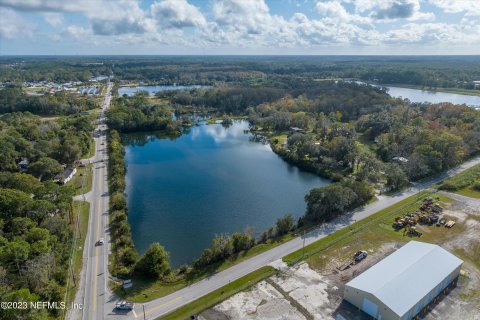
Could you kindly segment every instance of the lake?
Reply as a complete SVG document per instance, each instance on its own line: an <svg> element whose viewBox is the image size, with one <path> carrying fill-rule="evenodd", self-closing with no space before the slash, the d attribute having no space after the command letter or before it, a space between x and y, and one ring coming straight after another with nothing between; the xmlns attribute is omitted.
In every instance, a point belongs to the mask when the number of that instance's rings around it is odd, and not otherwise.
<svg viewBox="0 0 480 320"><path fill-rule="evenodd" d="M151 96L155 95L155 93L163 91L187 90L203 88L207 87L208 86L194 85L190 85L186 86L180 85L172 86L174 85L160 85L156 86L144 86L124 87L120 87L118 90L119 95L122 96L125 94L128 96L132 96L138 91L148 91Z"/></svg>
<svg viewBox="0 0 480 320"><path fill-rule="evenodd" d="M414 89L386 86L389 90L388 92L391 96L396 97L408 98L411 102L429 102L433 103L450 102L454 104L464 104L475 107L480 107L480 97L476 96L456 94L450 93L438 92L423 90Z"/></svg>
<svg viewBox="0 0 480 320"><path fill-rule="evenodd" d="M254 142L250 133L245 133L249 126L247 121L235 121L231 127L225 128L220 124L193 126L189 132L175 139L157 137L151 133L125 134L123 138L125 144L127 171L126 179L127 185L126 189L130 222L134 242L139 252L143 253L152 242L160 242L170 253L172 265L176 267L183 263L189 263L200 255L204 248L209 247L215 234L243 231L248 226L254 227L257 234L275 224L277 218L291 212L296 219L303 214L306 207L304 196L312 188L327 185L329 181L307 172L303 172L284 161L273 152L268 144Z"/></svg>

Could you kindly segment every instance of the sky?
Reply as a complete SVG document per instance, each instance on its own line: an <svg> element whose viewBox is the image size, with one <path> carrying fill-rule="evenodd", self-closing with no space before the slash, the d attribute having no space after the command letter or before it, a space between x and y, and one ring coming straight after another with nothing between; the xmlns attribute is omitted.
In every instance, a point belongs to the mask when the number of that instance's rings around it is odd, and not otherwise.
<svg viewBox="0 0 480 320"><path fill-rule="evenodd" d="M262 54L275 55L425 55L480 54L480 0L0 0L0 55L68 55L125 54L172 55Z"/></svg>

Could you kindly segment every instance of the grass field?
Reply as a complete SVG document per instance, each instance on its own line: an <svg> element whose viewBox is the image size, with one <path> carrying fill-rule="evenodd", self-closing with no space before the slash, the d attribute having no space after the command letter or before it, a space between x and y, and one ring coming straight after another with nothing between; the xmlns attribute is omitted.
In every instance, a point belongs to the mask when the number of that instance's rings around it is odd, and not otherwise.
<svg viewBox="0 0 480 320"><path fill-rule="evenodd" d="M164 320L169 320L188 319L191 315L195 315L209 308L235 294L239 292L247 289L262 280L275 274L277 272L273 267L267 266L259 269L216 290L180 308L165 316L158 318Z"/></svg>
<svg viewBox="0 0 480 320"><path fill-rule="evenodd" d="M480 199L480 191L475 190L470 187L469 187L458 190L458 191L454 192L468 197L476 198Z"/></svg>
<svg viewBox="0 0 480 320"><path fill-rule="evenodd" d="M414 239L418 239L433 242L441 241L446 234L444 228L435 228L428 232L423 232L422 238L403 236L403 232L395 231L391 226L395 217L410 212L416 211L423 199L429 196L439 196L442 202L449 202L452 200L442 195L434 194L424 191L376 213L366 218L336 232L316 242L306 246L304 250L299 250L284 257L283 259L287 264L292 265L302 260L306 260L314 265L318 266L320 258L324 251L330 248L337 248L342 246L347 243L358 242L358 247L371 246L379 242L406 242ZM449 229L457 232L461 232L461 228L457 227L456 229ZM358 250L354 246L351 251Z"/></svg>
<svg viewBox="0 0 480 320"><path fill-rule="evenodd" d="M83 249L87 232L90 206L88 202L80 201L74 201L73 205L74 219L76 222L78 218L79 227L79 231L77 240L76 245L74 249L73 256L73 263L72 263L75 280L74 282L70 277L70 283L67 294L67 305L69 305L73 300L78 289L78 283L80 279L80 273L82 268L83 256Z"/></svg>
<svg viewBox="0 0 480 320"><path fill-rule="evenodd" d="M92 164L88 164L84 167L79 167L77 168L77 172L74 176L66 185L69 186L74 186L75 190L75 195L82 195L80 194L85 193L89 192L92 188L92 180L93 176L92 171ZM84 186L82 190L82 187L82 183L84 183Z"/></svg>
<svg viewBox="0 0 480 320"><path fill-rule="evenodd" d="M96 143L94 139L92 139L88 153L83 156L82 158L87 159L93 157L95 154L95 149Z"/></svg>
<svg viewBox="0 0 480 320"><path fill-rule="evenodd" d="M480 163L450 178L445 180L438 185L439 189L457 193L464 195L469 197L480 198L480 191L474 189L473 187L475 183L480 183Z"/></svg>

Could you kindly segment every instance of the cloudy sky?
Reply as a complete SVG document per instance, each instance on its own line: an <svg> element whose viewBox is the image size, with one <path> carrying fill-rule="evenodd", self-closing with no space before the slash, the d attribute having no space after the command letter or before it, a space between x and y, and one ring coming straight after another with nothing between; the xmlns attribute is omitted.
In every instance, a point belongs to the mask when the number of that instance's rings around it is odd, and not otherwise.
<svg viewBox="0 0 480 320"><path fill-rule="evenodd" d="M12 54L480 54L480 0L0 0L0 55Z"/></svg>

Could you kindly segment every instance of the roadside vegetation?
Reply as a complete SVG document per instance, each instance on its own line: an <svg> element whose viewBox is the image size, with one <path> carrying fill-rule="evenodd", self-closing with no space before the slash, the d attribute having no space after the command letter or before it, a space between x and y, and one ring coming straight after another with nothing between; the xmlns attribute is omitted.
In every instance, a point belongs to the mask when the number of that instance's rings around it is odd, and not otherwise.
<svg viewBox="0 0 480 320"><path fill-rule="evenodd" d="M452 177L446 180L439 184L439 189L442 190L458 193L467 196L476 198L480 198L480 164L468 169L463 172Z"/></svg>
<svg viewBox="0 0 480 320"><path fill-rule="evenodd" d="M70 274L69 263L75 225L72 209L72 200L73 192L72 188L57 185L50 180L41 182L31 175L23 173L0 172L0 278L2 282L0 289L0 301L64 301L66 286ZM60 317L62 311L57 309L39 310L29 308L25 310L19 309L2 310L3 319L46 319Z"/></svg>
<svg viewBox="0 0 480 320"><path fill-rule="evenodd" d="M0 159L0 284L0 301L38 301L59 302L72 299L77 289L83 249L83 242L86 232L88 217L88 205L83 205L81 211L78 205L72 198L76 192L75 187L69 184L63 186L53 182L53 178L67 166L74 166L79 158L90 150L91 145L92 117L77 115L55 117L47 121L38 116L28 112L3 113L0 117L0 148L2 152ZM60 309L37 310L30 308L25 310L19 309L3 310L0 319L56 319L62 317L64 311ZM36 108L26 108L32 110Z"/></svg>
<svg viewBox="0 0 480 320"><path fill-rule="evenodd" d="M329 248L334 247L338 249L342 244L353 242L358 243L358 246L365 245L373 245L376 243L392 241L401 243L410 241L413 237L405 236L402 232L395 230L392 226L395 217L417 211L425 198L439 198L439 202L448 203L452 201L449 198L439 194L427 191L423 191L418 194L407 198L366 218L327 236L326 237L288 255L282 258L289 265L295 264L302 260L309 262L321 263L315 259L323 259L323 251ZM447 233L446 229L433 226L432 230L437 232L425 232L420 239L434 243ZM453 229L455 233L461 232L460 228Z"/></svg>
<svg viewBox="0 0 480 320"><path fill-rule="evenodd" d="M69 285L65 300L67 304L72 302L79 287L79 283L82 269L84 246L88 228L89 214L90 206L89 202L83 201L73 201L73 210L74 222L76 225L76 234L73 234L77 241L74 241L73 249L72 264L73 276L69 280Z"/></svg>
<svg viewBox="0 0 480 320"><path fill-rule="evenodd" d="M126 169L124 159L124 149L117 131L110 130L108 138L108 150L109 156L108 175L110 198L110 222L112 246L112 253L110 256L110 271L112 275L123 278L128 277L133 271L138 260L138 255L131 237L131 230L128 222L126 196L125 195L125 177Z"/></svg>

